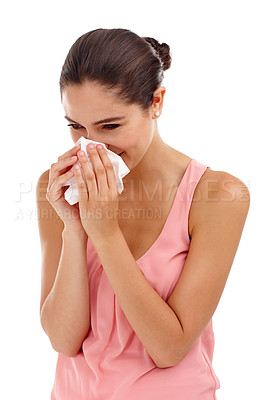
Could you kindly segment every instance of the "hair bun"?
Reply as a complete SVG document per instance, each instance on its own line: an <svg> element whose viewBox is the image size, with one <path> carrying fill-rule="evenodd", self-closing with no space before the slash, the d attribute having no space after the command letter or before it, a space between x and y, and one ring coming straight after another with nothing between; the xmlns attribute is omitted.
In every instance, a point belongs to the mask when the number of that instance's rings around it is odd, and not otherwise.
<svg viewBox="0 0 266 400"><path fill-rule="evenodd" d="M160 58L162 62L162 67L163 71L164 71L170 68L172 59L170 53L170 48L168 44L164 43L160 44L156 39L149 37L145 37L142 39L145 39L156 51Z"/></svg>

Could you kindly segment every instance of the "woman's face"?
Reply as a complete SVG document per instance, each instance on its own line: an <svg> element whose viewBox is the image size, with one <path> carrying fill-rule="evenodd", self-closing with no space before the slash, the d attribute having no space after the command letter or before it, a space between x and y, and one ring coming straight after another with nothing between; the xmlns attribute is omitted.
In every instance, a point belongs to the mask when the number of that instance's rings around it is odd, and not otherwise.
<svg viewBox="0 0 266 400"><path fill-rule="evenodd" d="M71 85L65 88L62 94L62 103L65 113L65 117L69 122L71 136L74 143L82 136L91 140L104 143L109 150L117 154L121 154L122 158L131 171L140 161L143 157L150 145L154 134L155 123L154 116L155 110L152 105L145 114L137 104L129 105L118 101L114 94L97 84L87 82L80 85ZM109 119L108 121L100 122L105 119ZM156 111L160 109L156 108Z"/></svg>

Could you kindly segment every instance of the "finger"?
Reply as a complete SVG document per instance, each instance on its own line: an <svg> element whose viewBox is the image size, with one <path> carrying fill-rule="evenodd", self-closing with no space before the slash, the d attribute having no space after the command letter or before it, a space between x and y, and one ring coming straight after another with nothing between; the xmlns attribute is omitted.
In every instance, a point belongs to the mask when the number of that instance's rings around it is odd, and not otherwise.
<svg viewBox="0 0 266 400"><path fill-rule="evenodd" d="M76 156L72 156L64 159L62 159L51 165L51 169L52 169L54 173L60 172L69 166L74 164L74 163L78 161L78 157Z"/></svg>
<svg viewBox="0 0 266 400"><path fill-rule="evenodd" d="M82 175L81 168L78 164L74 167L74 175L76 179L78 189L79 197L79 201L81 205L85 205L88 199L88 194L87 187Z"/></svg>
<svg viewBox="0 0 266 400"><path fill-rule="evenodd" d="M70 170L65 173L61 175L54 180L51 185L48 184L47 188L46 197L49 201L53 199L54 200L58 199L59 196L60 198L60 191L64 183L69 179L74 176L74 171L72 170Z"/></svg>
<svg viewBox="0 0 266 400"><path fill-rule="evenodd" d="M89 155L93 164L94 169L95 173L96 181L98 189L98 194L101 199L105 200L108 194L108 190L109 188L107 179L106 170L101 158L96 148L97 147L92 148L88 148Z"/></svg>
<svg viewBox="0 0 266 400"><path fill-rule="evenodd" d="M62 174L62 172L65 172L66 168L72 166L73 166L74 163L77 162L77 156L72 156L61 160L56 163L53 163L51 166L49 174L49 178L48 187L53 183L56 178Z"/></svg>
<svg viewBox="0 0 266 400"><path fill-rule="evenodd" d="M97 194L97 184L95 179L95 175L89 163L87 156L86 156L84 151L80 151L78 154L78 157L81 164L84 175L85 182L87 186L89 194L89 198L94 200Z"/></svg>
<svg viewBox="0 0 266 400"><path fill-rule="evenodd" d="M105 148L104 147L101 149L99 149L99 154L103 164L106 170L107 181L108 185L111 190L113 194L119 194L116 179L113 165L109 158Z"/></svg>
<svg viewBox="0 0 266 400"><path fill-rule="evenodd" d="M62 155L58 157L58 161L65 158L75 155L77 155L77 153L80 149L81 148L81 144L77 145L76 147L76 145L72 148L66 152Z"/></svg>

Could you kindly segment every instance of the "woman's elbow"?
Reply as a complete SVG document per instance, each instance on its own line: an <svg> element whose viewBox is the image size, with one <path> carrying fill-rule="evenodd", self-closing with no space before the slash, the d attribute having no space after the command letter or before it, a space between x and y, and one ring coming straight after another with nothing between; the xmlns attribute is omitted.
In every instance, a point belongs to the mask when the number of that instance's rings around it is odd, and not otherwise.
<svg viewBox="0 0 266 400"><path fill-rule="evenodd" d="M79 345L75 347L73 346L69 346L60 344L60 345L54 343L50 340L52 346L55 351L67 357L74 357L81 351L82 345Z"/></svg>
<svg viewBox="0 0 266 400"><path fill-rule="evenodd" d="M160 361L156 360L156 363L155 363L158 368L166 368L173 367L179 364L186 356L190 349L190 347L184 345L180 348L176 349L171 348L166 352L168 353L161 357Z"/></svg>
<svg viewBox="0 0 266 400"><path fill-rule="evenodd" d="M53 324L45 319L44 315L42 315L41 320L41 325L44 331L47 335L49 339L53 349L57 352L62 354L68 357L73 357L77 355L81 350L82 344L85 338L88 334L90 327L90 322L86 324L80 329L76 329L64 327L58 326L57 324Z"/></svg>
<svg viewBox="0 0 266 400"><path fill-rule="evenodd" d="M72 335L68 337L67 338L66 334L60 335L58 331L56 335L48 330L44 323L43 325L42 323L42 327L48 337L52 347L55 351L64 355L68 357L73 357L77 355L80 351L82 346L82 344L86 335L80 335L78 336Z"/></svg>

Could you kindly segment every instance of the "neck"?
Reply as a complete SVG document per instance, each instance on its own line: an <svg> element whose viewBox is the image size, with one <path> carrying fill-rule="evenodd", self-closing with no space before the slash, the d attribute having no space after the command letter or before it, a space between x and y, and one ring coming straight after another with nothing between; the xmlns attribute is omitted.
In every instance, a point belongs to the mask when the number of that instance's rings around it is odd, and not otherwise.
<svg viewBox="0 0 266 400"><path fill-rule="evenodd" d="M172 149L162 140L156 127L152 141L147 151L140 162L138 164L130 173L123 178L123 182L125 189L129 190L133 188L138 188L140 183L148 187L153 187L163 182L167 182L167 178L169 174L168 168L169 162L171 162Z"/></svg>

